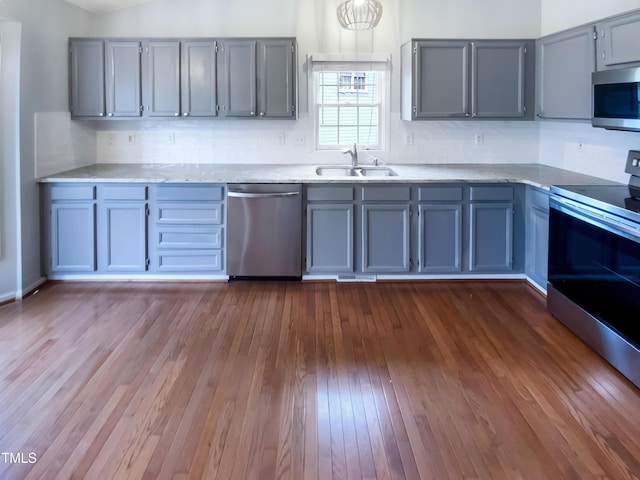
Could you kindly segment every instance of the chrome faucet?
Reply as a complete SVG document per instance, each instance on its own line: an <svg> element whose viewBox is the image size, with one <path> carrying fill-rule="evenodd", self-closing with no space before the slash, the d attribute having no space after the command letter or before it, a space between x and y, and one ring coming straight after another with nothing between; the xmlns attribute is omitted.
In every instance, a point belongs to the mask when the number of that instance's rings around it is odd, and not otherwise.
<svg viewBox="0 0 640 480"><path fill-rule="evenodd" d="M343 149L342 152L344 154L350 154L351 156L352 162L352 166L355 167L358 165L358 154L356 144L355 142L352 148L353 149Z"/></svg>

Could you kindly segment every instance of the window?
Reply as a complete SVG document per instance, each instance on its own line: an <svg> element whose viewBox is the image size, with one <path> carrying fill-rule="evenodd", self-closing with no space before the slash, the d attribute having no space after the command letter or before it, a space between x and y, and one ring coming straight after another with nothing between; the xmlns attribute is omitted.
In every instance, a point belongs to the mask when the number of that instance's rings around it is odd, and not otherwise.
<svg viewBox="0 0 640 480"><path fill-rule="evenodd" d="M383 149L385 144L387 98L389 94L386 90L387 66L386 62L317 62L312 61L313 81L313 111L315 118L316 149L339 149L355 144L366 149Z"/></svg>

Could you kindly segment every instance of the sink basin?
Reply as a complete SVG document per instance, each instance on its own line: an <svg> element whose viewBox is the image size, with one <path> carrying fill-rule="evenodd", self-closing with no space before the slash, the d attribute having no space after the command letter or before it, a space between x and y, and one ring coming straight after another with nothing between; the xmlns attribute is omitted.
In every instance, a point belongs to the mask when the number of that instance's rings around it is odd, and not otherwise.
<svg viewBox="0 0 640 480"><path fill-rule="evenodd" d="M350 176L363 177L361 176L372 177L394 176L398 175L391 168L383 166L358 166L354 167L348 166L320 166L316 168L316 174L320 176L333 176L346 177Z"/></svg>
<svg viewBox="0 0 640 480"><path fill-rule="evenodd" d="M342 177L347 176L359 176L358 172L354 168L346 166L322 166L316 168L316 174L320 176L338 176Z"/></svg>

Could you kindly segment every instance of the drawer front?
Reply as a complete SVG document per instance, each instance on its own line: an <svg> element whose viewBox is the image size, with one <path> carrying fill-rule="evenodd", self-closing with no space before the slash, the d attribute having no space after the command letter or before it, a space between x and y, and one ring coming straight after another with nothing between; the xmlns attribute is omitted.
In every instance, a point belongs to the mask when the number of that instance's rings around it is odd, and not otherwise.
<svg viewBox="0 0 640 480"><path fill-rule="evenodd" d="M379 186L375 187L362 187L362 201L409 201L411 197L411 188L407 186L396 186L392 187L388 186Z"/></svg>
<svg viewBox="0 0 640 480"><path fill-rule="evenodd" d="M223 204L190 204L168 203L166 204L159 204L156 209L156 215L155 220L158 225L169 224L195 224L200 225L204 224L219 225L223 222Z"/></svg>
<svg viewBox="0 0 640 480"><path fill-rule="evenodd" d="M103 185L99 187L99 197L104 200L147 200L147 185Z"/></svg>
<svg viewBox="0 0 640 480"><path fill-rule="evenodd" d="M470 189L470 197L471 201L511 201L514 197L513 186L472 186Z"/></svg>
<svg viewBox="0 0 640 480"><path fill-rule="evenodd" d="M307 187L307 201L345 201L349 202L354 200L354 187L333 187L331 186L327 187L321 186L323 187Z"/></svg>
<svg viewBox="0 0 640 480"><path fill-rule="evenodd" d="M223 247L223 227L179 226L160 226L157 232L157 248L164 248L197 249L217 249Z"/></svg>
<svg viewBox="0 0 640 480"><path fill-rule="evenodd" d="M157 259L157 271L170 273L175 272L197 273L200 272L221 272L224 270L223 261L223 250L175 250L177 251L158 252Z"/></svg>
<svg viewBox="0 0 640 480"><path fill-rule="evenodd" d="M440 201L463 201L463 190L461 186L452 187L446 186L432 186L430 187L423 187L419 188L419 201L437 202Z"/></svg>
<svg viewBox="0 0 640 480"><path fill-rule="evenodd" d="M52 185L50 191L51 200L94 200L96 197L96 187L92 185L77 184L79 185Z"/></svg>
<svg viewBox="0 0 640 480"><path fill-rule="evenodd" d="M158 185L156 188L156 199L162 201L221 201L224 197L224 186L220 185L201 185L184 184L180 185Z"/></svg>

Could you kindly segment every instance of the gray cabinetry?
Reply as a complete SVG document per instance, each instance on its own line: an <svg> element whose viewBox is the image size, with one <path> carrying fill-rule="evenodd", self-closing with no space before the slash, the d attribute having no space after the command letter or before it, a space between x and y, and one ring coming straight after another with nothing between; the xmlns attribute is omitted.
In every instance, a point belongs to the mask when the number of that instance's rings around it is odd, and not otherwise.
<svg viewBox="0 0 640 480"><path fill-rule="evenodd" d="M148 266L147 247L147 185L98 185L98 214L97 223L98 243L98 271L103 272L145 272Z"/></svg>
<svg viewBox="0 0 640 480"><path fill-rule="evenodd" d="M105 117L105 61L104 44L103 40L87 39L80 39L70 41L70 104L70 110L73 117Z"/></svg>
<svg viewBox="0 0 640 480"><path fill-rule="evenodd" d="M217 43L213 40L204 39L202 40L191 40L183 41L181 45L181 106L182 116L208 117L217 115L217 90L216 86L217 76L217 68L216 55Z"/></svg>
<svg viewBox="0 0 640 480"><path fill-rule="evenodd" d="M532 281L542 288L546 289L548 265L548 243L549 221L549 197L548 192L529 186L526 193L526 208L527 220L525 226L525 273Z"/></svg>
<svg viewBox="0 0 640 480"><path fill-rule="evenodd" d="M401 91L401 116L403 120L413 120L435 118L531 118L526 105L533 102L534 83L533 72L534 68L533 51L534 43L530 41L481 40L477 41L463 40L414 40L402 46Z"/></svg>
<svg viewBox="0 0 640 480"><path fill-rule="evenodd" d="M411 190L410 186L366 186L361 189L362 194L360 247L362 271L368 273L402 273L409 272L411 268L410 255L410 218L411 208L410 204Z"/></svg>
<svg viewBox="0 0 640 480"><path fill-rule="evenodd" d="M337 186L333 187L327 186L307 187L306 194L307 201L306 214L306 270L310 273L327 273L331 274L346 273L353 273L354 267L354 187Z"/></svg>
<svg viewBox="0 0 640 480"><path fill-rule="evenodd" d="M638 40L640 37L640 11L635 11L628 14L618 16L608 19L596 24L596 28L598 37L597 42L597 66L598 70L623 67L640 62L640 51L638 48Z"/></svg>
<svg viewBox="0 0 640 480"><path fill-rule="evenodd" d="M106 54L106 75L105 79L106 89L106 108L108 117L140 117L142 113L141 102L141 41L107 40L105 44Z"/></svg>
<svg viewBox="0 0 640 480"><path fill-rule="evenodd" d="M507 272L513 269L513 223L514 211L513 198L513 187L472 186L470 190L470 209L469 270L475 272Z"/></svg>
<svg viewBox="0 0 640 480"><path fill-rule="evenodd" d="M232 117L293 117L295 113L295 41L291 39L271 39L267 40L245 39L223 40L219 53L222 92L220 110L221 115Z"/></svg>
<svg viewBox="0 0 640 480"><path fill-rule="evenodd" d="M145 116L156 117L180 116L181 112L180 99L180 40L153 40L143 42L144 59L143 78L143 103Z"/></svg>
<svg viewBox="0 0 640 480"><path fill-rule="evenodd" d="M49 274L64 273L88 273L96 271L96 236L95 227L96 205L95 187L83 185L52 184L47 188L49 207L49 220L48 229L50 242L48 260L48 268Z"/></svg>
<svg viewBox="0 0 640 480"><path fill-rule="evenodd" d="M419 188L419 220L418 225L419 271L426 273L451 273L460 272L462 268L462 236L463 188L459 186L430 186Z"/></svg>
<svg viewBox="0 0 640 480"><path fill-rule="evenodd" d="M591 119L591 73L595 71L596 65L594 26L585 26L545 37L538 40L536 46L538 87L537 92L537 115L542 118L561 119Z"/></svg>
<svg viewBox="0 0 640 480"><path fill-rule="evenodd" d="M158 273L185 273L189 274L224 273L225 266L224 261L224 202L225 194L223 185L206 184L200 185L176 184L155 185L152 190L152 214L150 247L152 252L151 268Z"/></svg>

